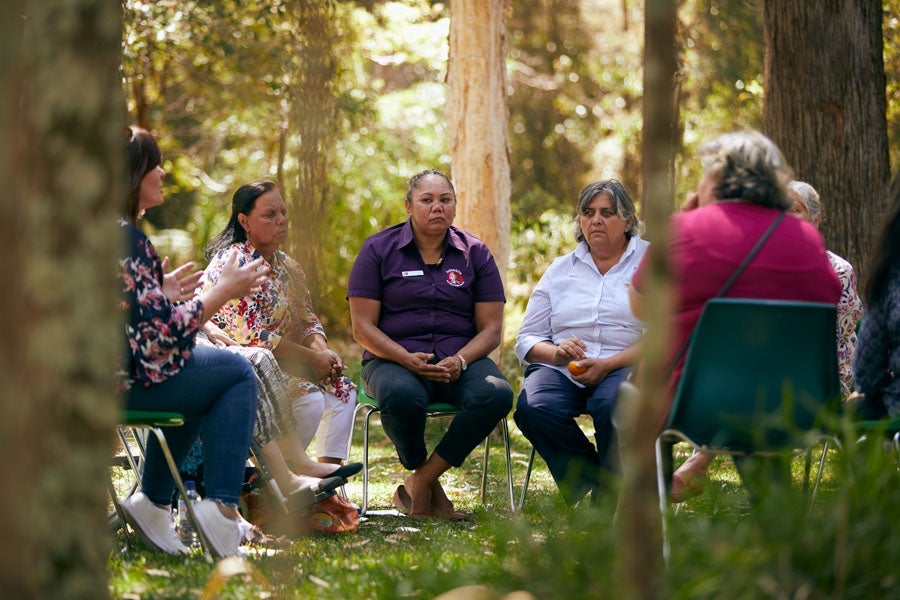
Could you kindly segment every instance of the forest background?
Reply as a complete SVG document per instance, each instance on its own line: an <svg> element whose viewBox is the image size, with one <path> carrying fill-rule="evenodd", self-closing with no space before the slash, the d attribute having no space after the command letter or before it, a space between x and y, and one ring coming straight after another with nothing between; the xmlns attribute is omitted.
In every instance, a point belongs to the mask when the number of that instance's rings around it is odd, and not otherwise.
<svg viewBox="0 0 900 600"><path fill-rule="evenodd" d="M459 31L445 2L338 0L205 1L9 0L6 19L0 19L0 188L0 224L0 272L6 293L0 295L4 332L0 349L0 438L9 493L0 494L0 585L8 597L97 597L105 589L109 554L105 488L112 427L119 417L113 368L121 354L120 285L115 276L122 241L116 219L123 194L121 142L127 95L128 118L157 132L165 153L168 201L142 224L173 262L201 259L204 242L224 226L232 192L242 182L266 176L278 180L290 205L293 236L288 249L308 270L319 315L352 368L360 366L349 341L344 287L351 263L366 236L402 219L406 178L424 167L461 167L445 113L448 31ZM825 241L861 269L885 203L881 190L898 164L899 0L727 0L558 0L504 2L512 211L509 240L506 352L532 286L553 258L572 248L572 211L579 188L596 177L618 177L630 187L652 227L647 236L659 236L670 205L697 184L696 146L719 132L746 127L766 129L804 170L827 182ZM897 546L883 520L897 505L890 482L854 475L814 526L778 527L785 537L771 555L790 584L805 563L833 590L827 559L804 552L815 547L833 555L838 582L864 579L856 597L882 597L867 586L873 573L894 587ZM652 182L641 191L640 178L656 183L665 165L656 165L662 120L642 117L641 111L668 102L669 76L644 77L641 66L658 64L677 57L677 147L673 166L677 195ZM644 525L643 536L632 526L623 539L653 544L657 507L631 499L653 500L649 471L635 468L622 489L629 520ZM652 554L631 543L608 547L624 553L634 582L652 581ZM675 45L649 15L644 38L643 15L679 6ZM723 538L730 547L752 546L727 522ZM770 57L790 62L764 82ZM515 384L520 371L509 355L503 367ZM806 541L806 533L835 543L834 549ZM739 557L747 573L771 573ZM463 207L485 205L485 196L463 201ZM783 523L795 523L791 513L779 510ZM810 597L803 582L793 596ZM688 556L682 565L706 567ZM456 45L451 68L461 63ZM737 572L729 566L706 574ZM781 558L798 556L786 569Z"/></svg>
<svg viewBox="0 0 900 600"><path fill-rule="evenodd" d="M446 3L422 0L331 2L327 22L292 1L125 1L123 75L130 117L157 134L164 152L166 205L147 214L145 225L161 252L177 263L193 259L203 266L206 241L225 226L234 189L251 179L268 178L278 181L290 208L292 235L287 248L307 269L318 314L333 338L350 340L345 290L352 261L366 236L406 218L403 203L408 177L424 168L439 168L452 176L444 110L450 12ZM572 215L579 190L598 178L619 178L640 204L643 3L632 0L558 0L511 3L506 25L512 217L505 336L515 336L530 290L552 260L573 248ZM680 4L678 41L681 51L677 88L680 116L675 171L676 203L695 187L701 176L693 152L702 141L727 130L763 127L763 3L744 0L688 0ZM885 0L883 26L888 130L892 173L900 163L900 24L897 0ZM516 381L518 368L506 342L505 371ZM823 197L825 218L840 199Z"/></svg>

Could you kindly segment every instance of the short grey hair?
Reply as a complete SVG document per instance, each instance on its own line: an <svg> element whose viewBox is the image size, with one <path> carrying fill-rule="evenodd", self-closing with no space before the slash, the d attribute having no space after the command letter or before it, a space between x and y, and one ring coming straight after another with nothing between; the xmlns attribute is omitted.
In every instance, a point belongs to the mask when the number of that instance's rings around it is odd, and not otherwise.
<svg viewBox="0 0 900 600"><path fill-rule="evenodd" d="M748 201L765 206L787 210L793 204L787 194L786 184L792 179L792 172L778 147L768 138L761 133L753 130L723 134L699 147L698 154L705 174L717 182L712 192L718 200L732 199Z"/></svg>
<svg viewBox="0 0 900 600"><path fill-rule="evenodd" d="M606 194L611 198L612 207L620 218L630 222L625 232L625 236L629 241L633 236L642 234L642 225L636 217L636 211L634 203L627 190L619 181L612 179L594 182L588 185L581 191L576 209L574 233L576 241L580 243L586 239L581 229L579 217L597 195Z"/></svg>
<svg viewBox="0 0 900 600"><path fill-rule="evenodd" d="M805 207L809 216L810 222L815 223L821 214L821 206L820 197L817 191L809 184L805 182L797 180L792 180L788 185L789 194L795 195Z"/></svg>

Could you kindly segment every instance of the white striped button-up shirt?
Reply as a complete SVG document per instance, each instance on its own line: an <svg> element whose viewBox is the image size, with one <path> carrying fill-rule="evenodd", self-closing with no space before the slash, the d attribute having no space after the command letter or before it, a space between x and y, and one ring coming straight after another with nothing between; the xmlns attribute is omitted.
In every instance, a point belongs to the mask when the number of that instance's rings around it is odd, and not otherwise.
<svg viewBox="0 0 900 600"><path fill-rule="evenodd" d="M587 346L586 354L587 358L608 358L639 342L644 332L643 323L632 314L629 302L628 286L649 245L637 235L630 239L622 258L605 275L601 275L590 254L587 244L583 242L571 253L555 259L536 285L527 305L523 323L517 334L516 354L520 362L524 364L526 355L538 342L549 341L558 345L564 340L574 338L582 340ZM571 380L566 366L549 366L565 374Z"/></svg>

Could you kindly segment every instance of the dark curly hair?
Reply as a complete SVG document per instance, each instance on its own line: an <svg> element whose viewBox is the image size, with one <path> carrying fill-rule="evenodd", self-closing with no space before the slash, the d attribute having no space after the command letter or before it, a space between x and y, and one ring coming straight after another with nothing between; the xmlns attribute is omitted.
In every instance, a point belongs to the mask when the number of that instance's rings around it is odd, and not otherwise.
<svg viewBox="0 0 900 600"><path fill-rule="evenodd" d="M713 193L719 200L742 200L786 211L793 204L787 193L786 185L792 180L792 172L778 147L767 137L756 131L745 131L724 134L700 146L698 153L704 172L716 182Z"/></svg>

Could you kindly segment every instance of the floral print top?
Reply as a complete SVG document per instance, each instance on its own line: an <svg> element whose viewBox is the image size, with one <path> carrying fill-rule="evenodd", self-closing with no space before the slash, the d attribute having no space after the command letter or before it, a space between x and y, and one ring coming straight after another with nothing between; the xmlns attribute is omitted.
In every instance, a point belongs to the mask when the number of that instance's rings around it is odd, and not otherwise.
<svg viewBox="0 0 900 600"><path fill-rule="evenodd" d="M850 263L834 253L827 251L827 257L839 279L842 286L842 291L840 299L837 305L837 338L838 362L842 396L847 397L851 391L853 372L852 360L857 344L856 327L863 314L863 304L857 293L857 283L855 274Z"/></svg>
<svg viewBox="0 0 900 600"><path fill-rule="evenodd" d="M120 276L123 282L124 294L121 306L128 314L125 330L129 350L126 354L120 379L125 390L135 383L147 386L159 383L180 372L186 360L190 357L196 335L202 324L203 304L198 298L174 306L162 291L163 275L162 265L156 250L150 240L132 224L122 221L122 225L127 228L129 255L120 260Z"/></svg>
<svg viewBox="0 0 900 600"><path fill-rule="evenodd" d="M325 331L313 309L305 275L299 264L279 249L271 262L263 261L270 269L268 279L258 293L229 301L213 316L212 321L238 343L245 346L258 346L274 351L283 338L302 345L309 338L317 334L325 337ZM232 254L237 254L236 264L240 266L259 258L260 254L250 242L236 243L218 253L208 265L200 282L201 290L207 289L217 282L225 265ZM356 386L345 376L331 386L314 383L300 377L292 377L292 387L301 394L326 389L345 402L349 399L350 391Z"/></svg>
<svg viewBox="0 0 900 600"><path fill-rule="evenodd" d="M900 372L900 266L893 269L883 297L877 304L869 306L859 333L859 342L854 360L854 379L857 390L865 394L876 394L883 391L883 401L890 417L900 416L900 377L895 376Z"/></svg>

